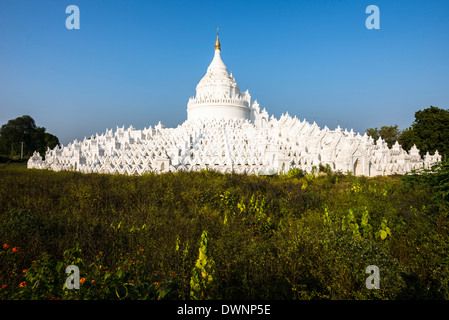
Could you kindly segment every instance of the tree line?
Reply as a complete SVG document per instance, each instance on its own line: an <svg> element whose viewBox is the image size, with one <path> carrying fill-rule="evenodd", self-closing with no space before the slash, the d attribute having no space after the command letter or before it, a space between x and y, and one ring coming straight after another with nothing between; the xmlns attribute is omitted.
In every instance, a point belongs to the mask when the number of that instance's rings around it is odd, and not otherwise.
<svg viewBox="0 0 449 320"><path fill-rule="evenodd" d="M415 144L422 156L428 152L432 155L437 150L443 157L449 155L449 109L444 109L433 106L429 106L431 107L415 112L415 119L411 126L403 130L399 130L397 125L387 126L383 126L379 128L370 128L366 130L366 134L377 140L381 137L387 144L390 149L397 140L403 149L409 151Z"/></svg>
<svg viewBox="0 0 449 320"><path fill-rule="evenodd" d="M43 156L48 148L52 149L59 144L59 139L53 134L46 132L46 128L37 126L34 119L28 115L23 115L23 116L10 120L0 128L0 156L4 159L11 160L16 160L22 158L27 159L32 155L34 151L38 151Z"/></svg>

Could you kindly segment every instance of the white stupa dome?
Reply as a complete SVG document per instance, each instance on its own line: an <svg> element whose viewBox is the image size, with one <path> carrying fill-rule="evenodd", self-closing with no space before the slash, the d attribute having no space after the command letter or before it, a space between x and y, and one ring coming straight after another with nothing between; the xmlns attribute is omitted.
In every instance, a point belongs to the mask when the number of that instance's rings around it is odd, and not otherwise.
<svg viewBox="0 0 449 320"><path fill-rule="evenodd" d="M241 92L234 78L229 74L228 70L221 57L221 46L219 41L218 32L215 47L215 52L214 57L207 70L205 76L201 79L196 88L196 96L189 99L187 111L188 115L188 120L199 118L250 119L250 112L251 98L248 92Z"/></svg>

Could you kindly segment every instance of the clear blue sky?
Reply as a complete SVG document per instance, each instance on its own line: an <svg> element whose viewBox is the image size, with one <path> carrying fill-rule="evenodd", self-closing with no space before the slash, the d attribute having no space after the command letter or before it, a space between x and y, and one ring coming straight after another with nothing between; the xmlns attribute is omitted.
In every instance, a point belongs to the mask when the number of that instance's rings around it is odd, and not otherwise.
<svg viewBox="0 0 449 320"><path fill-rule="evenodd" d="M223 60L233 74L241 90L247 90L270 113L278 117L285 112L332 129L339 125L363 133L366 128L397 124L402 130L413 122L415 112L433 105L445 109L449 108L449 0L426 1L402 0L374 1L357 0L249 1L204 1L70 0L66 1L0 0L0 124L25 114L32 116L37 124L58 137L63 144L122 125L142 128L161 122L168 127L175 127L186 119L187 102L212 59L217 26L219 26ZM380 8L380 30L369 30L365 27L366 7L373 4ZM80 8L80 30L67 30L65 8L72 3Z"/></svg>

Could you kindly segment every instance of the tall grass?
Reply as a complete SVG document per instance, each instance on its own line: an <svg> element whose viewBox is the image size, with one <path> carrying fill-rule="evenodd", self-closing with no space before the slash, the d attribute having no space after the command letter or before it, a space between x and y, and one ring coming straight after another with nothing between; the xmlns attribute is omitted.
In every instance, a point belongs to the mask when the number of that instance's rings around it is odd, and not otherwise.
<svg viewBox="0 0 449 320"><path fill-rule="evenodd" d="M0 259L0 299L72 299L76 294L64 288L65 266L77 257L83 283L75 297L87 299L189 299L193 274L204 230L208 237L208 257L214 261L214 292L205 296L215 299L449 299L448 212L435 201L435 191L421 184L404 183L399 176L370 178L347 176L335 173L319 175L294 174L269 177L203 172L133 176L28 170L6 167L0 170L0 240L2 245ZM370 265L378 265L380 272L380 290L367 290L365 268Z"/></svg>

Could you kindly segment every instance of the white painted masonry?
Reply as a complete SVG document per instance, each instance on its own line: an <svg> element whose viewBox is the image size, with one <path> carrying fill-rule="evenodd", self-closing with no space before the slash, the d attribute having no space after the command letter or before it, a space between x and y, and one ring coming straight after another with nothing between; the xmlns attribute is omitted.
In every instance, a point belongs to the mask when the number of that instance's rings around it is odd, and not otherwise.
<svg viewBox="0 0 449 320"><path fill-rule="evenodd" d="M277 119L269 115L265 109L261 110L256 100L252 101L248 91L242 93L221 58L221 46L217 35L214 57L205 75L196 87L196 96L190 98L187 105L187 120L176 128L166 128L160 123L154 127L137 130L132 127L106 130L103 134L70 143L66 146L56 146L53 150L47 149L44 161L40 154L35 152L28 162L28 168L50 169L55 171L72 170L87 173L104 173L135 174L186 171L197 171L203 169L211 169L226 173L272 174L287 171L292 168L299 168L309 172L320 164L329 165L332 170L349 171L356 175L374 176L379 175L402 174L414 169L429 168L432 164L442 160L437 150L434 155L427 154L422 159L415 145L408 153L397 143L390 149L382 138L375 141L369 136L342 129L338 126L335 130L319 126L286 114Z"/></svg>

